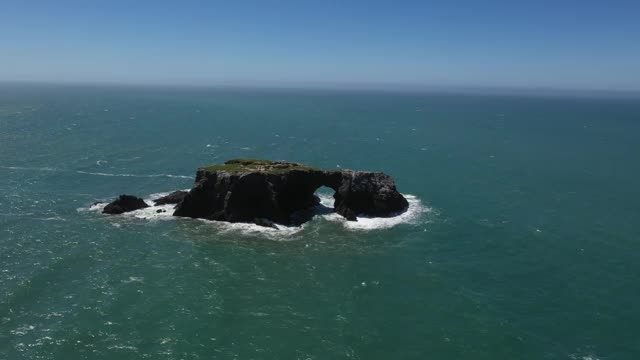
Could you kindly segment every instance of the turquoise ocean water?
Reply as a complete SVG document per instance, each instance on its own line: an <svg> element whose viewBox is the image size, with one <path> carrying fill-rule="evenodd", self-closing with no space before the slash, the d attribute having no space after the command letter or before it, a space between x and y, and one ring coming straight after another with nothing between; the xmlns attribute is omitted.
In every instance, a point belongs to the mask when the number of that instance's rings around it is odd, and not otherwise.
<svg viewBox="0 0 640 360"><path fill-rule="evenodd" d="M319 91L3 85L0 89L0 359L638 359L640 355L640 102L635 99ZM196 168L238 156L299 161L319 167L385 171L395 177L399 190L412 200L410 211L399 218L346 223L333 215L320 213L303 227L279 231L159 216L147 211L119 217L104 217L90 205L126 193L144 196L191 187ZM327 207L332 193L319 189Z"/></svg>

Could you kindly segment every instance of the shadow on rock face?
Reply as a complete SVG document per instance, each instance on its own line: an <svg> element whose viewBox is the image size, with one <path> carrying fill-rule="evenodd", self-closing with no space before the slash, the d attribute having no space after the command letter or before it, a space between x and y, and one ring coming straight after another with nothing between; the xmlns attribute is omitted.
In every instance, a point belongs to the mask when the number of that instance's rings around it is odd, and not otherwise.
<svg viewBox="0 0 640 360"><path fill-rule="evenodd" d="M177 204L181 202L188 193L187 191L178 190L173 192L168 195L158 198L154 200L153 201L156 206L160 205L171 204Z"/></svg>

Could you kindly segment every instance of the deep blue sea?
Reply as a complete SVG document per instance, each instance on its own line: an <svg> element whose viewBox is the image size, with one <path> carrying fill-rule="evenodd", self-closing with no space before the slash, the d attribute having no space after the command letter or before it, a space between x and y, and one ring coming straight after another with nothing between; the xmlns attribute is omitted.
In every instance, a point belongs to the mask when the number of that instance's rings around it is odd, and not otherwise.
<svg viewBox="0 0 640 360"><path fill-rule="evenodd" d="M0 359L534 359L605 360L640 359L640 99L586 96L485 95L356 91L4 85L0 86ZM384 171L395 177L398 189L412 201L409 211L392 219L362 219L352 224L331 213L320 213L303 227L278 230L172 217L145 210L122 216L103 216L92 204L127 193L150 199L156 194L192 187L196 168L238 157L292 160L319 167ZM324 203L331 207L331 191L318 189Z"/></svg>

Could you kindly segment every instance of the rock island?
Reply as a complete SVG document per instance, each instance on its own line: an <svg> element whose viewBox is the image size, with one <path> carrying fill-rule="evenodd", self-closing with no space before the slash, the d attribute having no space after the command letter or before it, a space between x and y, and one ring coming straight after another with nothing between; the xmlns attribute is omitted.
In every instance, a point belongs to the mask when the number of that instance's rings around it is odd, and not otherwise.
<svg viewBox="0 0 640 360"><path fill-rule="evenodd" d="M155 200L156 204L177 203L173 216L197 218L220 221L253 223L268 226L274 223L285 225L297 225L307 220L298 216L301 211L319 205L319 198L313 194L318 188L325 186L334 190L335 211L349 220L356 221L356 216L381 217L394 216L406 210L409 203L397 190L393 179L387 174L379 172L344 170L325 170L293 162L250 159L233 159L222 164L197 169L195 184L188 193L175 192L167 197ZM116 203L121 197L109 205Z"/></svg>

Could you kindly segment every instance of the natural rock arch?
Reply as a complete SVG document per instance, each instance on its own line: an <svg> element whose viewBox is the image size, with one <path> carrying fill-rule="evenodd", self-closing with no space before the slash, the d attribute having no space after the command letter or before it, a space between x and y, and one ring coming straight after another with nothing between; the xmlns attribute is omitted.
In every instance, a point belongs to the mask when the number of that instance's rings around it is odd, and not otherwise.
<svg viewBox="0 0 640 360"><path fill-rule="evenodd" d="M393 179L384 173L346 170L330 171L310 167L301 164L277 161L239 159L227 161L224 165L198 169L195 183L192 189L177 206L173 215L233 222L252 222L264 224L264 219L286 225L296 223L291 214L318 204L318 199L314 194L318 188L325 186L334 190L335 211L349 220L355 220L358 214L383 217L394 215L406 209L408 204L406 200L396 189Z"/></svg>

